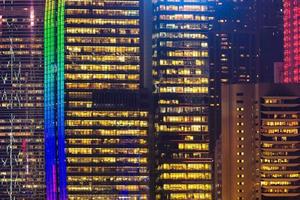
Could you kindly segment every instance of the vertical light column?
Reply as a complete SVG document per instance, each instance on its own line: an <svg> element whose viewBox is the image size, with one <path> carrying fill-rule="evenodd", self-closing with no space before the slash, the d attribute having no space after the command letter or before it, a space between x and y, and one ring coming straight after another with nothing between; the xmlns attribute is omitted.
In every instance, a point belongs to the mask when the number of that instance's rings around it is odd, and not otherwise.
<svg viewBox="0 0 300 200"><path fill-rule="evenodd" d="M44 44L45 52L45 75L44 79L45 95L45 144L46 176L47 198L48 200L61 199L67 199L66 188L66 165L65 150L64 127L64 1L54 1L50 0L46 1L45 18Z"/></svg>
<svg viewBox="0 0 300 200"><path fill-rule="evenodd" d="M44 114L45 150L45 156L46 186L46 190L47 200L52 200L56 199L57 192L56 177L56 147L55 124L55 100L54 75L55 53L55 43L54 39L55 33L55 0L47 0L45 9L44 32L44 69Z"/></svg>
<svg viewBox="0 0 300 200"><path fill-rule="evenodd" d="M64 76L64 60L65 48L64 41L65 37L64 36L65 4L65 0L58 0L57 19L57 107L57 111L58 145L59 173L59 177L60 199L62 200L67 199L67 194L66 171L66 165L65 142L65 110L64 106L65 96L65 92L64 83L65 85Z"/></svg>

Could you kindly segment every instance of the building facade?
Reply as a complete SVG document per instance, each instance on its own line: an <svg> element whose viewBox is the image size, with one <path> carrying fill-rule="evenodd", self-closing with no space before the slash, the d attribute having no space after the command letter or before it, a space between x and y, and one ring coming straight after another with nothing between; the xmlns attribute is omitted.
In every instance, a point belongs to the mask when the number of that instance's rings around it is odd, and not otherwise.
<svg viewBox="0 0 300 200"><path fill-rule="evenodd" d="M149 199L148 136L149 111L142 103L142 99L148 99L145 93L141 91L143 87L143 21L142 17L143 9L143 2L138 0L128 1L93 1L87 0L77 1L47 0L45 22L45 123L46 169L47 199L99 199L103 200L120 199Z"/></svg>
<svg viewBox="0 0 300 200"><path fill-rule="evenodd" d="M284 56L283 39L284 35L283 30L283 1L281 0L276 1L272 0L262 0L256 1L257 7L256 5L258 15L257 22L258 29L259 49L259 66L257 71L259 75L260 82L267 83L273 83L273 80L276 81L275 71L273 69L274 63L283 62Z"/></svg>
<svg viewBox="0 0 300 200"><path fill-rule="evenodd" d="M221 133L220 126L221 128L221 85L229 83L252 83L256 82L258 78L257 74L258 70L259 56L259 34L257 22L258 16L257 5L259 1L245 1L223 0L217 0L215 6L215 17L213 29L210 33L210 109L211 118L210 123L210 127L214 137L212 144L218 139Z"/></svg>
<svg viewBox="0 0 300 200"><path fill-rule="evenodd" d="M213 34L211 43L213 51L210 56L212 65L211 76L218 85L221 84L217 82L226 83L238 83L255 82L257 78L258 54L259 50L258 41L258 28L257 24L258 14L256 1L245 1L223 0L217 0L215 8L216 17L214 21Z"/></svg>
<svg viewBox="0 0 300 200"><path fill-rule="evenodd" d="M221 199L225 200L236 199L241 199L249 200L254 199L271 200L286 200L299 198L300 192L299 160L300 154L299 114L300 110L299 104L300 88L298 85L262 84L234 84L232 85L224 85L222 89L222 96L223 100L222 109L222 133L218 149L218 154L221 157L219 163L220 169L222 176L218 181L221 186Z"/></svg>
<svg viewBox="0 0 300 200"><path fill-rule="evenodd" d="M44 0L38 0L26 1L18 0L12 1L1 1L0 4L0 161L0 199L45 199L44 148L43 119L43 33Z"/></svg>
<svg viewBox="0 0 300 200"><path fill-rule="evenodd" d="M209 115L208 116L209 100L209 66L208 43L208 31L211 30L212 23L213 1L199 0L192 1L188 0L173 1L169 0L159 0L153 2L153 76L155 107L155 136L156 140L155 149L156 162L155 168L156 172L155 183L155 199L183 199L212 199L212 158L209 152L210 148Z"/></svg>
<svg viewBox="0 0 300 200"><path fill-rule="evenodd" d="M300 116L300 91L299 86L294 86L294 88L283 87L277 90L283 93L280 95L276 95L277 92L270 95L262 96L260 99L260 149L260 177L262 200L276 200L281 199L290 200L300 198L300 175L299 171L300 165L300 136L299 132Z"/></svg>
<svg viewBox="0 0 300 200"><path fill-rule="evenodd" d="M282 82L287 83L299 83L300 79L300 69L299 49L300 45L299 40L300 29L299 28L300 24L299 20L300 12L300 2L297 0L284 0L284 76Z"/></svg>
<svg viewBox="0 0 300 200"><path fill-rule="evenodd" d="M221 197L220 199L225 200L236 199L253 200L260 199L260 192L258 183L259 179L259 172L255 170L259 168L258 161L259 163L259 157L257 156L256 141L259 141L259 133L256 126L257 121L256 118L257 114L255 111L259 105L253 103L256 101L256 96L255 85L251 84L233 84L231 85L224 85L222 88L222 125L221 129L222 131L219 143L220 146L217 154L220 155L219 167L221 167L221 175L218 179L220 185Z"/></svg>

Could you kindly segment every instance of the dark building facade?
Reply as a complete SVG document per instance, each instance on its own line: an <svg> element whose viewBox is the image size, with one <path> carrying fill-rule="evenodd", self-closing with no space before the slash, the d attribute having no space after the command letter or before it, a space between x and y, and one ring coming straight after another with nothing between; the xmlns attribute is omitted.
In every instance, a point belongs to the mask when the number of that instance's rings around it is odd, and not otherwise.
<svg viewBox="0 0 300 200"><path fill-rule="evenodd" d="M0 199L45 199L44 158L43 110L43 31L44 1L40 0L24 1L18 0L12 1L1 1L0 4L0 161Z"/></svg>
<svg viewBox="0 0 300 200"><path fill-rule="evenodd" d="M211 44L213 52L210 57L212 58L211 64L213 65L211 73L211 78L219 85L218 81L222 83L231 83L254 82L257 78L256 73L258 61L258 53L259 49L258 45L257 16L256 1L244 1L222 0L217 0L215 8L215 17L214 26L212 34L214 34L211 38Z"/></svg>
<svg viewBox="0 0 300 200"><path fill-rule="evenodd" d="M153 37L153 77L155 105L155 136L156 164L155 168L156 172L155 199L159 200L174 199L212 199L212 158L209 152L210 146L209 118L208 114L209 106L209 74L208 33L211 29L213 17L213 1L192 0L182 0L178 1L166 0L154 1L153 8L154 12L153 16L154 20Z"/></svg>
<svg viewBox="0 0 300 200"><path fill-rule="evenodd" d="M273 83L273 79L275 82L274 71L274 63L283 62L284 47L283 40L283 0L258 0L257 3L257 9L258 17L257 22L259 38L259 66L257 72L259 74L259 78L260 82Z"/></svg>
<svg viewBox="0 0 300 200"><path fill-rule="evenodd" d="M143 68L143 2L138 0L128 1L92 1L88 0L76 1L54 1L48 0L46 6L45 29L45 118L47 199L99 199L103 200L120 199L149 199L148 139L149 115L148 108L140 101L148 99L147 93L141 91L144 83Z"/></svg>

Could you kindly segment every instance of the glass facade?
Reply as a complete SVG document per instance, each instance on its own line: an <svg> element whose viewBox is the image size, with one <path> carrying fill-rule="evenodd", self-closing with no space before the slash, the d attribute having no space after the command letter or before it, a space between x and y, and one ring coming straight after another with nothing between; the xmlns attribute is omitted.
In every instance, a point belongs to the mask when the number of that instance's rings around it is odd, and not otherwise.
<svg viewBox="0 0 300 200"><path fill-rule="evenodd" d="M112 90L102 91L94 91L92 96L87 96L83 98L79 96L69 97L69 108L66 112L66 132L67 154L67 168L68 198L76 200L83 199L97 199L102 200L121 199L144 200L149 198L148 141L148 122L149 114L146 106L140 104L143 98L148 99L138 92L128 91ZM84 104L73 104L72 101L79 97ZM92 100L93 107L86 107L89 105L84 103Z"/></svg>
<svg viewBox="0 0 300 200"><path fill-rule="evenodd" d="M257 79L257 70L259 50L258 41L258 10L259 6L257 2L253 1L244 1L222 0L217 3L215 12L216 19L214 23L213 33L215 34L213 37L213 53L211 57L214 65L211 71L211 77L215 79L215 84L220 87L221 83L240 83L255 82ZM215 90L220 90L219 88Z"/></svg>
<svg viewBox="0 0 300 200"><path fill-rule="evenodd" d="M0 3L0 161L0 199L45 199L44 172L43 104L43 29L44 1L39 0L24 1L20 0L2 1Z"/></svg>
<svg viewBox="0 0 300 200"><path fill-rule="evenodd" d="M158 0L153 3L154 15L153 44L153 71L155 103L156 109L155 116L156 160L155 196L156 200L163 199L212 199L212 176L211 172L212 166L209 151L209 129L208 125L209 75L208 42L208 32L211 28L212 12L212 1L200 0Z"/></svg>
<svg viewBox="0 0 300 200"><path fill-rule="evenodd" d="M99 199L103 200L120 199L149 199L148 140L148 121L149 115L148 108L142 102L143 98L148 99L147 94L141 90L143 86L143 79L142 20L141 16L142 8L142 2L135 0L98 1L86 0L77 1L73 0L48 0L46 4L45 29L45 119L47 199Z"/></svg>
<svg viewBox="0 0 300 200"><path fill-rule="evenodd" d="M285 0L284 3L284 65L283 80L281 80L285 83L299 83L300 81L300 57L299 52L300 42L299 44L300 30L299 28L300 24L299 20L300 12L300 2L297 0Z"/></svg>

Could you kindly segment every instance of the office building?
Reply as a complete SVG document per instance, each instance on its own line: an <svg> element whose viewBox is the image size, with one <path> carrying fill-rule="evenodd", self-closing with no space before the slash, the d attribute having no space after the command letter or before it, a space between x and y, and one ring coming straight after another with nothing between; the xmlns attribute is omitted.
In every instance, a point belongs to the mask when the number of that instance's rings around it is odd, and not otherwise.
<svg viewBox="0 0 300 200"><path fill-rule="evenodd" d="M261 130L260 137L260 176L262 200L268 200L285 199L287 200L300 198L300 176L299 172L300 162L300 146L299 148L300 140L299 130L300 116L300 91L299 86L294 86L294 88L283 87L280 92L278 88L278 93L283 92L280 96L276 95L276 92L269 96L265 96L261 98L260 115Z"/></svg>
<svg viewBox="0 0 300 200"><path fill-rule="evenodd" d="M258 15L257 10L257 1L244 1L222 0L217 0L215 7L215 17L213 29L210 33L210 98L211 96L210 103L210 127L214 137L211 144L214 145L216 140L219 138L221 131L220 129L221 125L221 85L229 83L255 83L258 79L257 72L259 60L259 45L257 19Z"/></svg>
<svg viewBox="0 0 300 200"><path fill-rule="evenodd" d="M222 0L218 0L215 7L216 11L213 30L212 34L214 34L211 38L212 52L211 56L210 54L212 67L211 76L214 80L219 85L218 81L222 83L239 83L254 82L257 78L258 50L259 50L258 46L257 19L256 1L244 1Z"/></svg>
<svg viewBox="0 0 300 200"><path fill-rule="evenodd" d="M46 0L45 29L45 127L47 199L99 199L103 200L120 199L148 199L149 194L148 145L148 122L149 114L148 110L141 101L147 93L141 91L143 87L143 36L142 1L137 0L129 1L92 1L88 0L74 1Z"/></svg>
<svg viewBox="0 0 300 200"><path fill-rule="evenodd" d="M272 75L274 75L273 70L274 63L283 62L283 57L284 52L283 43L283 0L260 0L256 1L257 15L258 13L257 23L258 29L259 51L259 65L258 70L259 78L260 82L269 83L273 83L276 77Z"/></svg>
<svg viewBox="0 0 300 200"><path fill-rule="evenodd" d="M222 199L227 200L231 199L248 200L253 200L259 197L259 188L256 184L259 179L259 172L255 170L260 167L258 165L259 158L257 155L255 143L259 136L255 124L257 123L255 110L258 105L254 104L256 96L255 84L233 84L231 85L226 85L222 86L222 125L221 129L222 131L219 143L220 146L218 154L220 154L221 160L220 164L221 168L221 177L219 177L221 188Z"/></svg>
<svg viewBox="0 0 300 200"><path fill-rule="evenodd" d="M154 1L153 7L154 11L153 40L153 77L155 105L155 133L156 141L155 152L156 160L155 199L159 200L174 199L212 199L212 157L209 152L210 148L209 115L208 117L209 99L209 66L208 43L208 33L211 29L213 17L213 1L199 0L192 1L188 0L173 1L171 0L164 0L160 1Z"/></svg>
<svg viewBox="0 0 300 200"><path fill-rule="evenodd" d="M300 24L299 19L300 13L299 8L300 10L300 2L296 0L284 0L284 77L283 82L286 83L299 83L300 79L300 68L299 49L300 45L299 40L300 29L299 28Z"/></svg>
<svg viewBox="0 0 300 200"><path fill-rule="evenodd" d="M44 145L43 122L43 30L44 1L40 0L25 1L18 0L12 1L1 1L0 4L0 199L45 199L44 168Z"/></svg>
<svg viewBox="0 0 300 200"><path fill-rule="evenodd" d="M219 162L222 175L218 181L221 186L221 195L223 200L237 199L241 199L249 200L253 199L270 200L283 200L296 199L300 197L300 182L299 169L300 163L299 159L300 153L299 117L300 111L300 86L293 84L284 85L278 84L234 84L222 86L222 134L219 142L218 153L221 157Z"/></svg>

